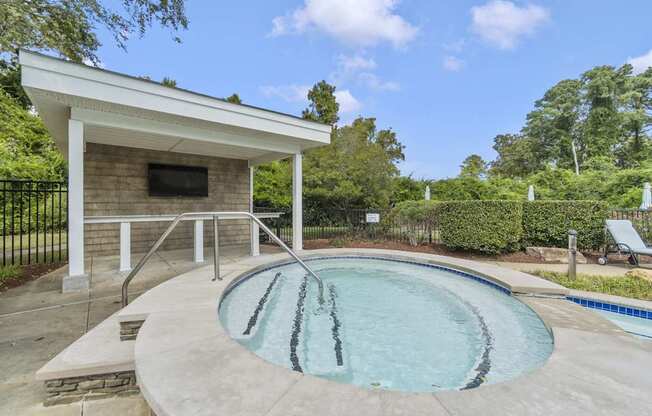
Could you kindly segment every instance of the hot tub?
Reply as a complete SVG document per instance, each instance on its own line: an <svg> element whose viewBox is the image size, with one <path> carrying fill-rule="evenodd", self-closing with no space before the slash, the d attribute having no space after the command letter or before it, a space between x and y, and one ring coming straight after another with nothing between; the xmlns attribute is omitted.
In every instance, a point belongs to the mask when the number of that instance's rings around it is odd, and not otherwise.
<svg viewBox="0 0 652 416"><path fill-rule="evenodd" d="M478 276L444 266L392 259L348 256L311 259L308 264L324 282L324 302L320 304L317 284L296 264L277 265L245 276L235 281L226 289L219 306L219 320L230 336L245 347L267 361L296 371L366 388L418 392L432 392L444 390L463 390L512 379L543 365L553 351L553 338L537 314L513 296L507 288Z"/></svg>

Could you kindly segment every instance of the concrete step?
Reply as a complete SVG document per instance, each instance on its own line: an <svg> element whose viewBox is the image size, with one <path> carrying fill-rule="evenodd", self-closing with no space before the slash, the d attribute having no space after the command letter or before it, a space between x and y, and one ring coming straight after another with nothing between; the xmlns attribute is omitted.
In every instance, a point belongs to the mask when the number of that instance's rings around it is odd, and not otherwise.
<svg viewBox="0 0 652 416"><path fill-rule="evenodd" d="M116 313L91 330L61 352L36 372L36 379L44 382L47 396L44 402L46 406L51 405L73 403L86 398L90 399L110 397L116 395L124 395L137 394L139 390L136 379L134 361L134 341L120 341L119 335L120 327Z"/></svg>
<svg viewBox="0 0 652 416"><path fill-rule="evenodd" d="M118 334L120 329L116 313L99 324L61 352L36 372L36 380L48 380L119 372L134 371L134 341L120 341Z"/></svg>

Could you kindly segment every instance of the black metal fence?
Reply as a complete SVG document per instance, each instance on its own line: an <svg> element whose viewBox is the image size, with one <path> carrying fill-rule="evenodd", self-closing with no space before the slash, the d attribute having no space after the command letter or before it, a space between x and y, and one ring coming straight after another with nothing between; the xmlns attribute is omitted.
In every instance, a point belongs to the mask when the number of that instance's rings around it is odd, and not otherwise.
<svg viewBox="0 0 652 416"><path fill-rule="evenodd" d="M68 221L67 198L67 184L63 182L16 180L0 180L0 208L2 212L1 226L0 254L2 258L0 262L2 266L18 264L52 263L67 261L68 250L67 227Z"/></svg>
<svg viewBox="0 0 652 416"><path fill-rule="evenodd" d="M346 209L314 210L306 209L303 215L303 240L310 240L329 239L327 240L346 239L377 240L382 241L409 242L411 237L416 239L417 243L438 243L438 232L434 229L430 229L422 225L410 228L397 222L389 209ZM255 208L253 212L283 212L279 219L267 219L263 221L284 241L289 243L292 239L292 221L291 212L285 209L263 208ZM260 236L265 242L266 236Z"/></svg>
<svg viewBox="0 0 652 416"><path fill-rule="evenodd" d="M645 242L651 245L652 241L652 211L632 209L614 209L611 213L611 218L614 219L629 220Z"/></svg>
<svg viewBox="0 0 652 416"><path fill-rule="evenodd" d="M335 210L304 211L304 219L303 240L330 239L354 239L388 241L409 243L412 237L417 244L440 243L439 232L436 228L430 229L422 224L411 228L398 222L388 209L333 209ZM609 216L613 219L630 219L636 229L645 241L652 245L652 211L629 209L612 209ZM291 242L292 236L291 212L285 209L263 208L256 208L254 212L284 212L279 219L270 219L264 220L284 242ZM377 216L368 217L368 214L377 214ZM260 235L264 242L267 236Z"/></svg>
<svg viewBox="0 0 652 416"><path fill-rule="evenodd" d="M66 182L10 180L0 180L0 206L1 214L0 265L66 262L68 255L68 241L67 234L68 218L67 201L68 191ZM388 209L341 209L319 210L305 209L304 214L303 240L320 240L354 239L398 242L439 243L439 232L424 225L408 226L397 221ZM629 219L646 242L652 242L652 212L630 209L612 209L610 217L614 219ZM284 241L292 243L292 222L291 211L287 209L265 208L255 208L254 212L283 212L279 219L264 219L265 223ZM268 238L263 233L260 238L264 241Z"/></svg>

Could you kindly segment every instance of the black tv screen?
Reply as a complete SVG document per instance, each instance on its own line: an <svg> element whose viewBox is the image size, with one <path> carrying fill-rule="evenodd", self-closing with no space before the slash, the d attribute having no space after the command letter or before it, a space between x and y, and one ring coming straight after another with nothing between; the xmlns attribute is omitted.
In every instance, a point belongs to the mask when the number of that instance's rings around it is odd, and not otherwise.
<svg viewBox="0 0 652 416"><path fill-rule="evenodd" d="M149 196L177 197L181 196L196 197L208 197L208 169L204 167L182 166L175 165L153 164L148 165Z"/></svg>

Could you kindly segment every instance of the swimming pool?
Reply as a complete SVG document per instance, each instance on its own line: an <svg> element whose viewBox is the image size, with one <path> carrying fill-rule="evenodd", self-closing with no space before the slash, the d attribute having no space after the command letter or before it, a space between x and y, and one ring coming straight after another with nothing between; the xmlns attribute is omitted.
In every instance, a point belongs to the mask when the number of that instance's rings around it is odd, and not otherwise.
<svg viewBox="0 0 652 416"><path fill-rule="evenodd" d="M499 286L471 275L443 267L376 258L345 257L308 260L309 264L324 281L326 302L320 307L315 283L307 278L304 271L296 264L275 266L241 279L229 289L220 304L219 319L232 338L265 360L297 371L368 388L420 392L472 388L511 379L543 365L552 352L553 340L540 318L530 309Z"/></svg>
<svg viewBox="0 0 652 416"><path fill-rule="evenodd" d="M637 337L648 341L652 341L652 320L631 316L600 310L596 312L614 323L627 332Z"/></svg>

